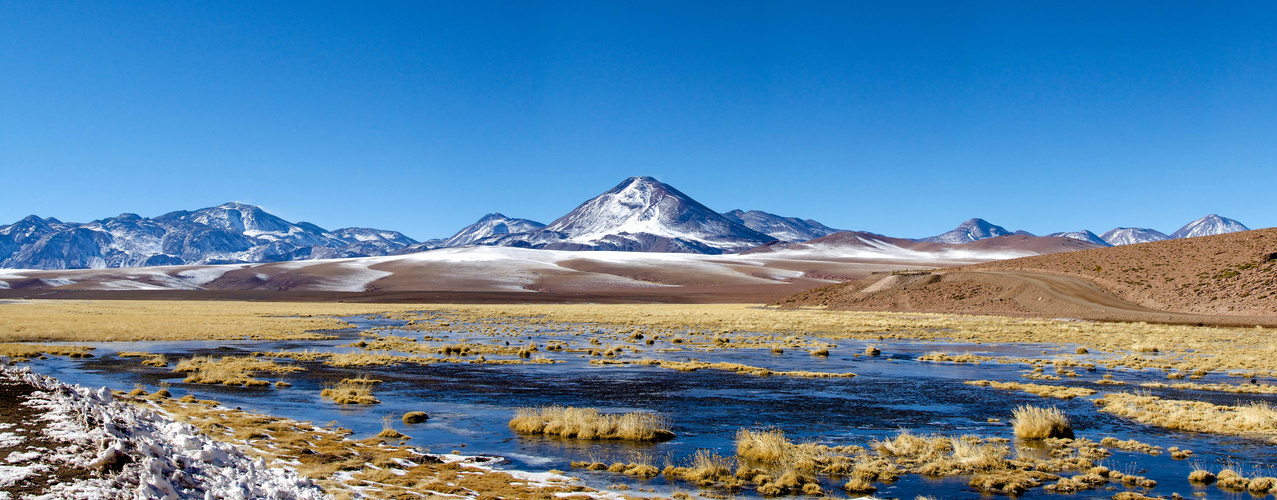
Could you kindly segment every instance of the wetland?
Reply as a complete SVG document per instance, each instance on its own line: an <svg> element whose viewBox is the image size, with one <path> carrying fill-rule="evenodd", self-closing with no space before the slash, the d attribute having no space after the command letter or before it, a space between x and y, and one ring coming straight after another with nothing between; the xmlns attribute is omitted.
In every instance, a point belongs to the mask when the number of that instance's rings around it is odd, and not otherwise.
<svg viewBox="0 0 1277 500"><path fill-rule="evenodd" d="M1244 498L1267 494L1277 430L1270 419L1275 347L1266 330L941 315L785 310L742 305L507 306L385 305L336 306L330 315L314 304L217 304L207 313L221 317L221 334L207 335L208 327L172 328L164 336L139 329L92 342L94 321L76 323L58 315L101 318L102 325L117 325L114 314L142 314L118 303L4 304L5 323L49 313L64 338L39 328L39 339L11 332L6 352L39 372L69 383L151 394L163 389L175 399L163 405L180 414L177 398L219 402L222 407L349 430L351 438L377 438L452 456L500 456L504 470L571 475L596 495L753 498L778 496L986 498L990 495L1087 498L1127 495ZM647 415L663 424L661 439L577 439L547 432L517 432L512 421L552 407L591 409L604 416ZM1048 409L1067 417L1073 439L1019 439L1015 412L1024 407ZM372 479L316 468L329 489L391 499ZM1206 412L1238 411L1239 431L1194 424L1194 407ZM323 392L359 383L369 398L343 405ZM153 315L173 307L198 311L196 303L137 304ZM1230 479L1211 483L1189 481L1196 470ZM269 441L271 433L229 439ZM424 411L409 423L403 415ZM196 312L182 321L200 322Z"/></svg>

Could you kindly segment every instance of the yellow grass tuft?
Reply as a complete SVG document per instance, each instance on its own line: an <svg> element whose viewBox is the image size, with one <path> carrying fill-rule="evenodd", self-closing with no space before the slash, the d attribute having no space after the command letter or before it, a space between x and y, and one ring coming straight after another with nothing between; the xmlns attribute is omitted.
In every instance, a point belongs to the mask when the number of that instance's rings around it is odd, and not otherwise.
<svg viewBox="0 0 1277 500"><path fill-rule="evenodd" d="M279 364L273 361L256 357L223 357L217 360L210 356L198 356L179 361L173 371L181 373L185 372L189 374L184 381L188 383L259 386L267 386L269 382L253 378L253 374L261 372L283 373L303 370L299 367Z"/></svg>
<svg viewBox="0 0 1277 500"><path fill-rule="evenodd" d="M402 417L402 422L409 425L426 422L429 418L428 414L423 411L413 411L405 413Z"/></svg>
<svg viewBox="0 0 1277 500"><path fill-rule="evenodd" d="M643 412L636 412L621 414L602 414L595 408L550 406L535 408L521 408L509 423L511 429L521 434L541 434L586 440L620 440L644 442L663 441L674 437L674 433L670 431L668 421L664 416Z"/></svg>
<svg viewBox="0 0 1277 500"><path fill-rule="evenodd" d="M1236 406L1216 405L1202 401L1170 400L1144 394L1116 393L1107 395L1096 403L1102 405L1100 411L1132 419L1139 422L1170 429L1219 434L1277 436L1277 409L1262 401L1243 404Z"/></svg>
<svg viewBox="0 0 1277 500"><path fill-rule="evenodd" d="M368 382L359 382L354 379L346 379L341 382L327 387L321 391L321 396L330 399L335 403L342 404L377 404L381 402L372 396L372 390L375 384Z"/></svg>
<svg viewBox="0 0 1277 500"><path fill-rule="evenodd" d="M1073 432L1068 417L1056 407L1046 408L1027 406L1017 407L1013 412L1013 427L1016 436L1022 439L1073 438Z"/></svg>
<svg viewBox="0 0 1277 500"><path fill-rule="evenodd" d="M1087 388L1012 382L1001 382L985 380L964 381L965 384L1011 391L1021 391L1040 396L1067 399L1090 396L1097 392Z"/></svg>

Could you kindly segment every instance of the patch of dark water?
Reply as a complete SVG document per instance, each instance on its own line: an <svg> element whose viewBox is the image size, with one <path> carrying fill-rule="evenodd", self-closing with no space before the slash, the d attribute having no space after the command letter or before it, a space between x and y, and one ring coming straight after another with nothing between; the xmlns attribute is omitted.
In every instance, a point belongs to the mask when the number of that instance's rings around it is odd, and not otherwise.
<svg viewBox="0 0 1277 500"><path fill-rule="evenodd" d="M765 349L659 352L652 348L618 357L624 361L646 358L742 363L776 370L849 371L860 375L849 379L816 379L756 376L706 369L686 373L647 365L591 365L592 357L569 353L539 353L564 362L552 365L496 365L448 364L337 368L314 362L297 363L307 371L267 377L292 383L292 388L246 388L185 384L183 375L109 355L118 350L140 350L167 354L171 359L201 354L244 355L254 351L295 350L352 350L337 347L358 336L358 328L341 339L324 341L242 341L98 344L98 357L85 359L51 358L34 362L36 370L73 383L127 390L137 383L153 388L164 381L177 396L187 392L234 407L323 424L332 421L364 438L382 430L384 416L391 416L397 429L412 437L411 443L439 452L492 453L510 458L512 468L534 471L564 470L599 488L619 483L668 495L676 491L698 492L694 485L662 479L642 480L611 473L569 469L571 461L649 462L658 467L685 463L699 448L733 456L735 431L743 427L777 427L796 442L810 440L829 445L869 445L873 439L891 439L901 428L920 433L1012 438L1011 411L1018 405L1058 406L1071 417L1077 435L1097 441L1109 436L1192 450L1196 455L1188 461L1115 450L1101 465L1158 480L1157 494L1204 492L1210 498L1237 497L1214 488L1196 489L1185 479L1195 463L1217 471L1225 463L1235 463L1248 470L1275 462L1274 446L1258 440L1168 431L1097 412L1092 398L1059 400L962 384L975 379L1089 386L1103 392L1131 391L1138 386L1104 387L1077 381L1025 381L1026 365L992 363L968 364L917 362L917 356L934 351L1022 357L1065 348L1051 346L839 341L828 358L793 349L778 356ZM677 437L669 442L647 445L517 436L505 425L518 408L545 405L591 406L607 412L654 411L670 417ZM890 485L879 484L878 496L907 498L925 493L942 498L987 498L966 485L966 478L933 479L909 475ZM384 380L373 392L382 405L340 406L319 397L324 384L358 374ZM1150 392L1170 398L1210 400L1220 405L1265 398L1156 388ZM1133 384L1165 376L1160 371L1102 370L1082 377L1092 381L1104 372ZM403 425L397 418L409 411L427 411L431 418L423 424ZM532 339L542 344L556 338L584 345L584 339L548 331ZM1108 498L1114 491L1099 490L1066 496L1073 498ZM870 344L882 346L882 356L854 356ZM839 492L845 479L825 478L826 491ZM1034 498L1049 495L1038 488L1023 496ZM748 490L734 496L748 499L756 495ZM444 342L473 337L454 335Z"/></svg>

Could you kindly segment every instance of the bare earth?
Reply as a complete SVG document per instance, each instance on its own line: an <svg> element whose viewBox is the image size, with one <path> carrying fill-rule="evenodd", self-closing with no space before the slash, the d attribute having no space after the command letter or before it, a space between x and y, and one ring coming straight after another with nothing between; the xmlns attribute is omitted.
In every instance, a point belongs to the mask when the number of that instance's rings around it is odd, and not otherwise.
<svg viewBox="0 0 1277 500"><path fill-rule="evenodd" d="M1220 325L1277 325L1277 227L1239 233L1020 258L952 268L928 274L898 275L874 275L861 280L805 291L779 302L791 306L825 306L838 309L893 311L916 311L1172 323Z"/></svg>

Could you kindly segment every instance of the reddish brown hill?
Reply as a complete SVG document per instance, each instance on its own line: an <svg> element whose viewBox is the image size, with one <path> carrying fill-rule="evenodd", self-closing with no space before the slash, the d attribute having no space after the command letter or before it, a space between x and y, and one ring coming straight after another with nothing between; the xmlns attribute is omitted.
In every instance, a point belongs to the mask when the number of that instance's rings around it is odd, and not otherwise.
<svg viewBox="0 0 1277 500"><path fill-rule="evenodd" d="M1036 256L952 268L924 276L873 276L864 280L805 291L782 302L789 305L821 305L837 308L877 310L907 310L1088 318L1093 319L1225 323L1248 323L1241 318L1277 318L1277 227L1229 234Z"/></svg>

